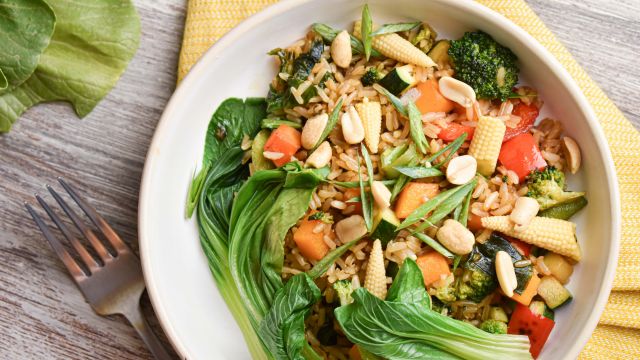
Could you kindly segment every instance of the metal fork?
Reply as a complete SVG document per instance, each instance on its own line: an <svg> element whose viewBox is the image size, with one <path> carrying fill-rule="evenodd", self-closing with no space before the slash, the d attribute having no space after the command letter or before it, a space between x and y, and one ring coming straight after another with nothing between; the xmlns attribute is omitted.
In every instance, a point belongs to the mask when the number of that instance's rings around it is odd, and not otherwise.
<svg viewBox="0 0 640 360"><path fill-rule="evenodd" d="M65 265L84 296L97 314L103 315L121 314L125 316L138 333L156 359L163 360L171 358L150 327L143 315L139 304L145 285L139 260L101 216L84 200L79 196L75 189L62 178L57 178L61 185L107 239L113 251L109 250L51 186L46 186L49 191L78 229L91 244L100 259L95 258L64 224L58 216L38 194L34 196L64 236L71 244L81 259L86 269L82 268L52 233L42 219L29 204L25 202L26 207L44 236Z"/></svg>

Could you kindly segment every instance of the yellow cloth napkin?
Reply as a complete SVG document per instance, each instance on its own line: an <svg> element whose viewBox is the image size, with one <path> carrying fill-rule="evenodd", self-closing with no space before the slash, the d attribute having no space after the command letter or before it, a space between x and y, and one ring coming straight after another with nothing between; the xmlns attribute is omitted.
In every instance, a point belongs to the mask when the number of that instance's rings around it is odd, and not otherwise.
<svg viewBox="0 0 640 360"><path fill-rule="evenodd" d="M622 230L619 261L612 293L596 330L580 355L580 359L640 359L640 260L640 175L640 150L640 135L612 102L578 64L566 49L523 0L476 0L480 3L500 13L528 32L552 53L571 74L586 96L597 115L607 138L614 160L621 192ZM182 79L193 65L210 46L229 30L248 16L278 0L189 0L186 22L177 78Z"/></svg>

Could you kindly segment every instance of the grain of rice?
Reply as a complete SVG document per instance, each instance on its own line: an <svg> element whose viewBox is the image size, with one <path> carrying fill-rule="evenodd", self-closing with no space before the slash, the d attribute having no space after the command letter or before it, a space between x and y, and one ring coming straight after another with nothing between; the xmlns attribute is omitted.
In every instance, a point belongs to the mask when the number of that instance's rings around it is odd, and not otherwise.
<svg viewBox="0 0 640 360"><path fill-rule="evenodd" d="M501 216L510 213L513 208L513 205L511 204L506 204L492 211L491 214L495 216Z"/></svg>
<svg viewBox="0 0 640 360"><path fill-rule="evenodd" d="M489 213L487 211L483 210L483 203L479 202L476 202L471 205L471 212L476 215L480 217L484 217L489 216Z"/></svg>
<svg viewBox="0 0 640 360"><path fill-rule="evenodd" d="M546 265L544 261L544 256L539 256L536 260L536 262L535 267L538 272L546 276L551 275L551 273L549 269Z"/></svg>
<svg viewBox="0 0 640 360"><path fill-rule="evenodd" d="M282 72L278 74L278 75L282 80L287 81L290 75L288 73Z"/></svg>
<svg viewBox="0 0 640 360"><path fill-rule="evenodd" d="M476 242L480 243L481 244L485 243L489 238L491 236L492 230L488 229L484 229L476 238Z"/></svg>
<svg viewBox="0 0 640 360"><path fill-rule="evenodd" d="M336 200L332 200L334 201L331 201L331 206L337 209L343 210L346 209L346 205L344 202Z"/></svg>
<svg viewBox="0 0 640 360"><path fill-rule="evenodd" d="M288 274L295 275L303 272L297 269L294 269L289 267L283 266L282 269L282 273L284 274Z"/></svg>
<svg viewBox="0 0 640 360"><path fill-rule="evenodd" d="M487 198L484 202L483 206L483 210L487 211L487 210L491 209L491 208L494 203L498 198L499 194L498 192L492 192Z"/></svg>
<svg viewBox="0 0 640 360"><path fill-rule="evenodd" d="M324 232L324 223L319 223L314 227L312 231L314 234L318 234Z"/></svg>
<svg viewBox="0 0 640 360"><path fill-rule="evenodd" d="M296 88L292 87L291 86L290 91L291 93L298 104L304 104L304 100L301 95Z"/></svg>
<svg viewBox="0 0 640 360"><path fill-rule="evenodd" d="M284 155L284 154L280 152L263 151L263 155L266 159L273 160L277 160L285 156Z"/></svg>

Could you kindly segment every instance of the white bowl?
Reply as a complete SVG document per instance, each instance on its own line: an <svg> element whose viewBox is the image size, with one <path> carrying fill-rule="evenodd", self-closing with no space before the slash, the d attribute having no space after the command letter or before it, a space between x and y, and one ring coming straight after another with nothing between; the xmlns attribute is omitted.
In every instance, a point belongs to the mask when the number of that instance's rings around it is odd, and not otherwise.
<svg viewBox="0 0 640 360"><path fill-rule="evenodd" d="M265 96L269 82L276 72L274 61L266 55L268 50L289 44L304 35L312 22L322 22L345 28L360 16L362 2L343 0L290 0L280 2L249 18L218 41L202 58L175 92L161 118L148 153L143 176L139 206L139 230L142 261L148 290L156 312L169 338L182 357L189 359L238 359L250 357L240 332L217 290L200 247L196 223L194 219L185 219L185 201L192 174L201 161L205 132L211 115L222 100L228 97ZM618 190L612 161L603 133L591 108L575 83L557 61L531 36L500 15L471 1L370 0L369 4L377 23L406 19L426 20L445 37L457 37L467 30L483 29L517 54L525 80L538 89L545 103L544 111L562 121L567 133L579 143L582 149L583 165L580 175L569 179L571 188L586 190L589 204L577 217L579 241L584 255L582 262L576 267L568 287L574 295L573 302L557 311L555 328L541 355L541 359L571 359L577 356L594 329L609 295L617 259L620 219Z"/></svg>

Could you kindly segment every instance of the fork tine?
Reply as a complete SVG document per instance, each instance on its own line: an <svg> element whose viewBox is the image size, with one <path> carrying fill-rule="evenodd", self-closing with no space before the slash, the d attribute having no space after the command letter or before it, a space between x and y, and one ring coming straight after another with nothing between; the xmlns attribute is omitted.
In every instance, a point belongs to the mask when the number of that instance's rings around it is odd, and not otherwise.
<svg viewBox="0 0 640 360"><path fill-rule="evenodd" d="M82 232L86 238L87 238L103 261L107 261L113 257L103 244L93 232L90 228L88 228L76 213L69 206L62 198L50 185L45 185L54 198L73 222L80 232Z"/></svg>
<svg viewBox="0 0 640 360"><path fill-rule="evenodd" d="M56 253L63 262L75 280L78 281L87 277L85 273L62 245L58 239L52 234L48 227L41 218L29 204L25 202L25 206L44 236L48 241Z"/></svg>
<svg viewBox="0 0 640 360"><path fill-rule="evenodd" d="M35 195L37 200L68 241L72 244L73 247L81 258L84 263L89 269L90 273L94 273L100 266L94 258L70 231L57 215L39 195Z"/></svg>
<svg viewBox="0 0 640 360"><path fill-rule="evenodd" d="M108 224L104 218L98 214L96 210L80 197L71 185L66 182L62 177L58 177L58 180L63 187L78 205L98 228L102 231L104 235L118 253L122 252L129 251L128 247Z"/></svg>

